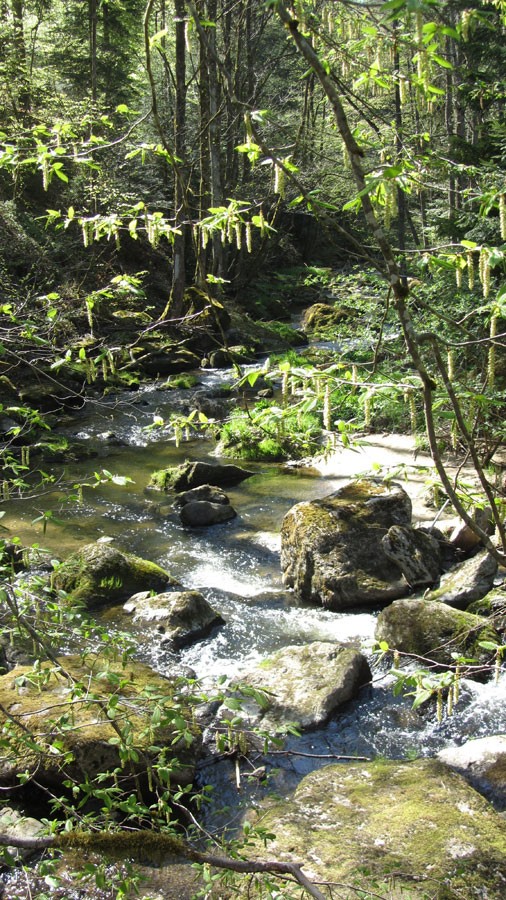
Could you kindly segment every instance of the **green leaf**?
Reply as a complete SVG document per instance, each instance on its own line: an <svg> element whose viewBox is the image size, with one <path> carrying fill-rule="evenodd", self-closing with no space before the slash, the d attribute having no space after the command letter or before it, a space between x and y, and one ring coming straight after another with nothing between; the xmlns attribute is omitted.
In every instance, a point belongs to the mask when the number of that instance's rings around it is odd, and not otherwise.
<svg viewBox="0 0 506 900"><path fill-rule="evenodd" d="M452 63L436 54L432 54L431 57L438 65L444 68L449 69L453 69L453 67Z"/></svg>

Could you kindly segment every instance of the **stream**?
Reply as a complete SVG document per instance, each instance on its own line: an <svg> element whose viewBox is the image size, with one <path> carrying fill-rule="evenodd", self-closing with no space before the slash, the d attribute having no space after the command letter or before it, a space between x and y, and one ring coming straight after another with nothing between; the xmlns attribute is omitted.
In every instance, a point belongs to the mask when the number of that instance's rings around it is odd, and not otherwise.
<svg viewBox="0 0 506 900"><path fill-rule="evenodd" d="M85 405L78 417L57 431L85 443L92 457L80 462L54 463L51 470L57 479L42 498L8 502L2 524L29 546L36 543L61 560L86 542L112 538L118 547L159 563L189 589L199 589L227 624L179 654L179 661L194 670L207 687L220 675L238 675L260 659L284 646L318 640L351 642L366 649L373 641L376 613L370 610L337 613L298 604L292 594L284 589L280 574L280 527L283 516L294 503L328 495L350 477L374 464L413 462L412 446L400 436L394 453L386 440L349 450L337 461L322 461L319 469L260 463L243 464L256 474L227 492L239 516L223 525L190 530L181 526L170 497L145 489L153 471L188 459L217 462L209 442L196 439L176 447L167 427L150 428L156 415L167 421L172 410L184 409L195 389L170 391L157 382L133 392ZM357 699L345 705L326 727L288 740L283 753L269 757L269 764L278 771L269 788L287 792L310 770L342 756L405 758L434 755L445 746L461 744L468 739L506 732L506 676L495 685L464 681L455 713L438 724L433 707L413 711L410 698L393 696L390 676L372 662L374 674L373 684L363 688ZM86 480L102 469L133 479L134 483L123 486L110 483L84 488L83 503L68 502L65 486ZM231 763L207 767L203 777L213 783L222 805L234 806ZM174 663L174 656L145 635L138 633L139 656L163 674ZM200 371L198 388L208 391L232 375L223 371ZM106 616L112 627L129 628L129 620L120 611ZM43 535L40 523L30 524L47 509L54 515Z"/></svg>

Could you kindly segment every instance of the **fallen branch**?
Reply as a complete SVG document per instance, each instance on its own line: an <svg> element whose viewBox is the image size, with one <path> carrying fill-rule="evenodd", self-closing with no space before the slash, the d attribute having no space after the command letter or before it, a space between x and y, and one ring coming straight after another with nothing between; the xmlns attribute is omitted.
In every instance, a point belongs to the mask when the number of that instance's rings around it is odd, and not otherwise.
<svg viewBox="0 0 506 900"><path fill-rule="evenodd" d="M270 873L276 875L288 875L317 900L327 899L302 872L301 864L275 861L277 860L239 859L207 853L196 850L179 838L172 835L147 831L131 832L87 832L73 831L45 837L17 837L0 832L0 846L6 846L33 850L58 849L64 851L72 849L87 852L94 852L116 858L127 858L141 860L148 858L159 864L175 855L217 868L244 874Z"/></svg>

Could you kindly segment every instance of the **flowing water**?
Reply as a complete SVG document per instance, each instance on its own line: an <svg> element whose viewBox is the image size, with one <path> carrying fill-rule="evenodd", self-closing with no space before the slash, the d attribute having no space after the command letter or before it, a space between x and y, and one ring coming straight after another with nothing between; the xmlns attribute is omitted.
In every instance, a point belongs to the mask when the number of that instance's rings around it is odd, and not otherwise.
<svg viewBox="0 0 506 900"><path fill-rule="evenodd" d="M284 589L280 578L279 533L282 517L294 503L326 495L373 461L385 462L385 446L379 444L365 455L362 448L349 452L339 468L324 462L319 470L255 463L246 465L255 475L227 492L239 516L232 521L206 529L185 529L172 507L170 497L146 490L152 471L190 458L216 461L209 443L197 439L178 448L167 426L150 427L155 416L168 420L171 410L186 410L193 391L167 391L159 384L153 384L135 393L85 406L77 419L61 432L81 440L93 457L85 461L54 465L55 483L43 497L9 504L3 523L27 545L37 543L60 560L86 542L110 537L118 547L160 563L187 588L200 590L227 623L206 639L184 650L178 659L207 683L221 675L239 675L252 664L280 647L317 640L353 642L357 646L372 643L376 614L368 610L340 614L298 604L292 594ZM270 765L279 767L278 788L290 788L307 771L343 756L406 758L413 755L432 755L445 746L459 744L468 739L506 731L506 678L496 685L465 682L454 715L438 723L433 709L412 711L410 699L393 696L389 675L376 668L373 682L335 716L326 728L289 740L282 754L270 756ZM133 479L133 484L122 486L111 483L84 488L82 504L67 502L68 487L104 470ZM137 635L141 657L163 673L175 658L141 633ZM205 771L219 788L221 802L231 802L230 771ZM222 372L201 373L202 385L208 391L225 377ZM54 514L45 534L31 521L49 510ZM399 442L400 462L412 460L412 451ZM127 630L130 620L119 611L112 621ZM392 462L399 463L399 452Z"/></svg>

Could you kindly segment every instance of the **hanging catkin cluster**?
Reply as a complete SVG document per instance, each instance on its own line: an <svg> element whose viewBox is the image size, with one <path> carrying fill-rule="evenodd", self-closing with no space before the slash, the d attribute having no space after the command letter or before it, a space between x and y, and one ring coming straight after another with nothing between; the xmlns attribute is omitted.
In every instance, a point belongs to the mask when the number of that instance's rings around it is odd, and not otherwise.
<svg viewBox="0 0 506 900"><path fill-rule="evenodd" d="M468 284L469 290L472 290L474 287L474 259L473 254L471 250L466 253L467 262Z"/></svg>
<svg viewBox="0 0 506 900"><path fill-rule="evenodd" d="M46 155L44 155L41 161L41 166L43 183L43 187L44 191L48 190L50 182L50 170L49 157Z"/></svg>
<svg viewBox="0 0 506 900"><path fill-rule="evenodd" d="M383 215L385 229L389 228L392 220L397 213L397 187L395 182L390 181L385 184L384 204Z"/></svg>
<svg viewBox="0 0 506 900"><path fill-rule="evenodd" d="M283 168L275 163L274 168L274 193L278 194L282 199L285 195L285 173Z"/></svg>
<svg viewBox="0 0 506 900"><path fill-rule="evenodd" d="M91 218L82 218L80 221L82 232L83 243L85 248L89 246L93 243L95 235L95 221Z"/></svg>
<svg viewBox="0 0 506 900"><path fill-rule="evenodd" d="M160 214L145 214L145 224L147 236L150 244L155 248L158 246L162 232L161 227Z"/></svg>
<svg viewBox="0 0 506 900"><path fill-rule="evenodd" d="M458 256L456 259L456 267L455 271L457 288L461 289L463 281L463 270L461 266L462 261L462 257Z"/></svg>
<svg viewBox="0 0 506 900"><path fill-rule="evenodd" d="M399 95L399 99L401 106L405 106L407 100L408 90L408 83L407 78L399 73L398 78Z"/></svg>
<svg viewBox="0 0 506 900"><path fill-rule="evenodd" d="M499 195L499 210L500 228L501 238L506 241L506 195L504 192Z"/></svg>
<svg viewBox="0 0 506 900"><path fill-rule="evenodd" d="M489 296L490 290L490 251L488 247L482 247L480 252L479 267L479 276L482 287L483 296L485 299Z"/></svg>
<svg viewBox="0 0 506 900"><path fill-rule="evenodd" d="M469 40L470 32L471 10L467 9L464 9L461 14L461 33L463 41L466 42Z"/></svg>
<svg viewBox="0 0 506 900"><path fill-rule="evenodd" d="M491 316L489 338L490 336L490 342L488 355L487 374L487 385L491 390L494 386L495 381L496 359L496 349L495 340L497 333L499 315L496 309Z"/></svg>

